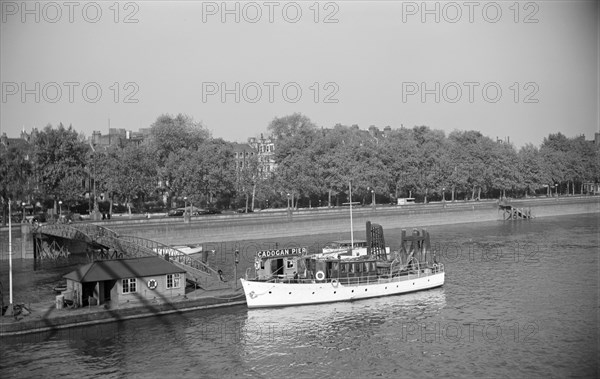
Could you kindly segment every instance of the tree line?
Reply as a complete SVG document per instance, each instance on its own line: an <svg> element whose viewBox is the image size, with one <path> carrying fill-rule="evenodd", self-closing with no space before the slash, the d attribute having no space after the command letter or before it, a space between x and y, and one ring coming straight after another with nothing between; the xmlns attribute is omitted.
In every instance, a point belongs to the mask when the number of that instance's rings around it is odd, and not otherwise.
<svg viewBox="0 0 600 379"><path fill-rule="evenodd" d="M23 202L55 209L59 200L68 208L87 201L91 206L92 186L101 204L126 204L144 212L150 206L162 207L181 206L182 200L196 205L229 208L328 206L340 205L348 201L348 182L353 182L353 200L368 204L374 199L377 203L394 203L398 197L416 197L417 201L448 200L477 200L483 198L519 197L540 194L584 194L584 183L596 183L600 180L599 147L582 136L569 138L560 133L549 134L538 147L530 143L517 150L512 144L494 140L476 131L454 131L450 133L420 125L410 128L361 130L356 126L337 125L332 128L319 128L306 116L297 113L272 120L266 131L276 140L273 158L277 169L266 174L261 170L263 157L257 153L248 157L243 166L236 163L234 143L213 137L202 124L185 115L161 115L151 126L149 136L140 144L124 143L104 148L94 145L71 126L58 125L32 130L25 148L2 142L0 149L0 194L5 216L8 199L15 200L18 207Z"/></svg>

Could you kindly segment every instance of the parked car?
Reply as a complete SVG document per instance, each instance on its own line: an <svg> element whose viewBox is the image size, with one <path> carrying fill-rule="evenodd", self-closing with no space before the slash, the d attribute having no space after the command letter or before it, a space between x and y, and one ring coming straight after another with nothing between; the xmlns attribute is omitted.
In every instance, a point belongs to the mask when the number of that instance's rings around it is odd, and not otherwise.
<svg viewBox="0 0 600 379"><path fill-rule="evenodd" d="M253 211L252 209L248 208L240 208L235 212L240 213L252 213Z"/></svg>
<svg viewBox="0 0 600 379"><path fill-rule="evenodd" d="M214 208L210 207L212 208L207 208L206 210L206 214L220 214L222 213L221 210L217 209L218 208Z"/></svg>
<svg viewBox="0 0 600 379"><path fill-rule="evenodd" d="M179 208L175 209L169 210L168 215L170 217L179 217L184 215L185 211L186 210L182 208Z"/></svg>
<svg viewBox="0 0 600 379"><path fill-rule="evenodd" d="M79 213L68 212L64 212L60 215L59 222L66 223L71 223L75 221L79 221L83 220L83 219Z"/></svg>
<svg viewBox="0 0 600 379"><path fill-rule="evenodd" d="M27 215L26 218L29 223L43 223L47 221L47 217L46 213L41 212L33 215Z"/></svg>

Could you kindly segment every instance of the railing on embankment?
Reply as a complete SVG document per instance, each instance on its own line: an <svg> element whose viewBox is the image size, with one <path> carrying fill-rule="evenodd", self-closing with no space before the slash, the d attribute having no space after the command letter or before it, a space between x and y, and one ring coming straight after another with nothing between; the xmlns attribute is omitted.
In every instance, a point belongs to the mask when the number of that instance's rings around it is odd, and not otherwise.
<svg viewBox="0 0 600 379"><path fill-rule="evenodd" d="M348 232L348 208L314 208L294 210L290 215L284 210L274 212L266 211L244 214L194 216L187 224L183 218L165 217L146 219L129 219L125 216L97 222L85 221L72 224L79 229L88 225L93 228L107 226L121 234L150 238L166 244L213 243L270 237L285 237L309 234ZM418 226L490 221L502 219L498 211L498 202L494 200L482 200L406 205L399 206L379 205L374 209L368 206L354 208L356 230L362 230L362 222L367 219L384 225L386 229ZM600 212L600 196L561 196L545 198L513 199L511 205L521 208L531 208L535 217L557 216ZM22 223L19 227L13 225L12 251L13 257L26 258L33 258L33 245L31 239L31 225ZM8 227L0 227L0 259L8 259Z"/></svg>
<svg viewBox="0 0 600 379"><path fill-rule="evenodd" d="M171 245L198 243L207 244L216 244L226 242L270 238L280 238L329 233L349 233L349 210L346 206L332 209L319 208L295 210L289 213L284 210L278 211L263 211L246 214L218 215L206 215L194 217L188 223L182 218L153 218L129 223L122 221L110 226L122 234L149 238ZM498 210L498 200L482 200L480 201L451 201L409 205L384 205L357 207L353 209L355 231L362 231L366 220L381 224L387 229L503 220L502 215ZM530 208L536 217L552 216L566 214L597 212L600 196L583 197L538 198L532 199L514 200L510 203L519 208ZM114 218L105 223L112 223Z"/></svg>

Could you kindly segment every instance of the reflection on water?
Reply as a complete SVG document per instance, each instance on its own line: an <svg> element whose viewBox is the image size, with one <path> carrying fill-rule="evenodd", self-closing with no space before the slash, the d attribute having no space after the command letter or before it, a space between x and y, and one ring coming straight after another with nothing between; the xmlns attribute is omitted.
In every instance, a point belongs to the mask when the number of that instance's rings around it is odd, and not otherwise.
<svg viewBox="0 0 600 379"><path fill-rule="evenodd" d="M248 314L241 327L241 346L246 355L252 358L253 366L263 368L262 374L273 376L286 367L306 368L314 376L324 375L331 376L333 367L337 367L336 371L340 374L349 374L356 365L360 365L361 372L366 376L370 376L383 373L388 369L393 370L398 364L385 358L391 353L382 349L383 345L394 346L415 337L418 329L418 323L435 317L445 307L445 297L443 288L429 291L398 296L370 299L362 301L305 306L301 311L296 307L290 307L274 309L256 309L248 310Z"/></svg>
<svg viewBox="0 0 600 379"><path fill-rule="evenodd" d="M382 377L387 378L420 377L598 377L598 216L594 214L535 220L531 222L498 222L429 228L434 240L439 245L440 257L446 267L446 284L441 288L404 295L322 305L250 310L243 306L200 311L22 336L3 338L0 344L0 377L98 377L259 378L285 377L318 378ZM398 232L386 230L386 240L394 245ZM33 273L40 282L50 281L51 273ZM329 236L318 236L309 240L320 242L340 238Z"/></svg>
<svg viewBox="0 0 600 379"><path fill-rule="evenodd" d="M299 311L298 307L290 307L270 309L250 309L246 318L243 323L243 337L249 341L246 347L253 349L255 343L271 343L276 350L289 347L289 338L300 339L309 336L335 337L349 335L360 330L365 327L374 328L398 320L419 320L439 313L445 305L445 297L443 289L435 289L429 291L413 293L401 296L385 297L352 302L345 302L305 306Z"/></svg>

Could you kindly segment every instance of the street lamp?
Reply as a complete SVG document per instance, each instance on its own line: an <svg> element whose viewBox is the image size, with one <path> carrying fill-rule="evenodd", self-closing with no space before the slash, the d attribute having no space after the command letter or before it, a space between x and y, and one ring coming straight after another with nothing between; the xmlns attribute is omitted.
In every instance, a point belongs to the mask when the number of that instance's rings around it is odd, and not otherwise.
<svg viewBox="0 0 600 379"><path fill-rule="evenodd" d="M555 193L556 197L558 197L558 193L557 186L558 188L558 183L555 183Z"/></svg>
<svg viewBox="0 0 600 379"><path fill-rule="evenodd" d="M236 249L234 253L234 289L238 290L237 289L237 279L238 281L237 274L237 268L239 261L239 250Z"/></svg>
<svg viewBox="0 0 600 379"><path fill-rule="evenodd" d="M445 188L444 186L442 190L443 192L443 197L442 201L445 202Z"/></svg>
<svg viewBox="0 0 600 379"><path fill-rule="evenodd" d="M375 207L375 192L372 188L371 190L372 200L371 206L372 204L373 210Z"/></svg>
<svg viewBox="0 0 600 379"><path fill-rule="evenodd" d="M93 160L93 199L94 197L93 204L93 219L96 220L99 211L97 199L96 186L96 155L95 144L90 143L90 147L92 148Z"/></svg>
<svg viewBox="0 0 600 379"><path fill-rule="evenodd" d="M287 207L289 211L290 208L290 193L287 193Z"/></svg>
<svg viewBox="0 0 600 379"><path fill-rule="evenodd" d="M60 199L58 203L59 205L59 221L62 214L62 202Z"/></svg>
<svg viewBox="0 0 600 379"><path fill-rule="evenodd" d="M23 212L21 223L24 223L26 219L25 214L25 207L26 203L24 202L22 202L22 214Z"/></svg>

